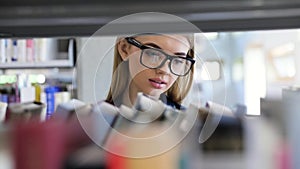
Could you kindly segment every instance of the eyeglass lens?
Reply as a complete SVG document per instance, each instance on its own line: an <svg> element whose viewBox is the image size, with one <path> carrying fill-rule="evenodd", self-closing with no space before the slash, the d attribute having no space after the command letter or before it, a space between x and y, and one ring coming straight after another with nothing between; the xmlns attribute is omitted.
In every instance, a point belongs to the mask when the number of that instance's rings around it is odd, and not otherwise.
<svg viewBox="0 0 300 169"><path fill-rule="evenodd" d="M159 68L159 67L163 66L168 58L168 56L162 52L158 50L152 49L144 49L142 52L141 56L141 60L142 64L149 68ZM185 59L178 57L173 57L171 56L170 68L172 73L173 73L176 75L184 75L190 70L192 63L190 60Z"/></svg>

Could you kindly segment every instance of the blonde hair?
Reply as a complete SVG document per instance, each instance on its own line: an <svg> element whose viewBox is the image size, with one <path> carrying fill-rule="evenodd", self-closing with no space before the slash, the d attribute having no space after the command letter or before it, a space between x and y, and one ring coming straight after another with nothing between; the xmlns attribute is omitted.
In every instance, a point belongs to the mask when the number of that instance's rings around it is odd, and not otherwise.
<svg viewBox="0 0 300 169"><path fill-rule="evenodd" d="M106 101L112 104L116 105L120 105L122 102L122 100L118 100L123 98L123 94L126 89L129 82L130 77L128 61L126 61L122 60L120 53L119 55L118 47L117 43L125 37L120 37L118 38L117 38L115 47L114 52L114 57L113 74L111 83L110 90L106 99ZM166 95L170 98L175 102L180 104L187 95L190 89L192 84L194 71L194 67L192 67L189 73L185 76L179 76L172 86L166 91ZM186 37L190 44L190 49L188 52L188 57L194 58L194 46L193 48L194 40L193 35L185 34L179 34L181 35L185 37ZM159 36L161 34L155 34ZM136 37L140 35L137 35L133 37Z"/></svg>

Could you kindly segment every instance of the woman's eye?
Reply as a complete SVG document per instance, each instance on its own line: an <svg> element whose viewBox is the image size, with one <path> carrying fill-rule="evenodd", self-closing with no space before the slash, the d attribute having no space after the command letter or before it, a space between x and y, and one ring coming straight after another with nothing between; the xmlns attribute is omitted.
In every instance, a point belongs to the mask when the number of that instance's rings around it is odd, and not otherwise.
<svg viewBox="0 0 300 169"><path fill-rule="evenodd" d="M172 61L176 64L184 64L184 60L182 59L175 59Z"/></svg>
<svg viewBox="0 0 300 169"><path fill-rule="evenodd" d="M149 56L154 56L152 57L156 56L159 56L159 53L155 51L149 51L149 50L145 53Z"/></svg>

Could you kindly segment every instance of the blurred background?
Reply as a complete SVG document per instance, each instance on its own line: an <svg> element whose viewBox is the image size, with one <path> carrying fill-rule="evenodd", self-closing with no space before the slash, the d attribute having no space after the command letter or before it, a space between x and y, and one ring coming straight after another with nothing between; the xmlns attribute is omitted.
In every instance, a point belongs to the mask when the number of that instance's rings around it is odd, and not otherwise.
<svg viewBox="0 0 300 169"><path fill-rule="evenodd" d="M104 35L90 38L100 27L122 16L139 12L160 12L172 14L183 18L197 26L215 50L219 58L213 58L205 54L201 41L195 40L195 49L203 59L205 71L200 66L194 84L194 92L203 99L214 98L214 102L222 104L234 110L237 105L247 106L247 115L240 119L222 119L213 135L203 143L197 143L201 126L196 125L182 146L183 157L178 168L186 168L215 169L220 168L243 169L300 169L300 148L298 144L300 140L300 132L297 125L300 118L299 106L300 94L300 9L300 1L294 0L281 1L257 0L246 1L242 0L208 1L203 0L193 1L140 1L132 0L124 2L114 0L109 2L90 0L83 1L75 0L34 1L2 0L0 4L0 86L1 100L0 168L6 169L23 168L85 168L105 168L105 163L112 163L96 146L92 147L79 125L76 116L64 123L50 122L51 116L58 112L58 105L77 99L88 104L105 98L109 87L109 82L100 79L110 79L111 73L97 74L98 78L94 81L96 71L108 70L112 61L112 48L117 35L131 33L120 29L112 30ZM33 122L21 124L9 122L35 117L34 111L39 111L38 116L44 123ZM93 83L100 84L96 91L89 86ZM97 67L104 57L103 64L96 70L90 68ZM22 158L27 155L32 153L32 158ZM175 32L188 32L192 30L179 30ZM70 114L73 110L72 106L67 108ZM84 46L89 40L93 45ZM30 112L30 115L23 114L25 110ZM109 164L107 168L118 168ZM22 110L15 108L21 104ZM145 161L144 165L152 165ZM200 36L197 32L194 37ZM214 90L210 90L213 84ZM223 98L226 91L226 99Z"/></svg>

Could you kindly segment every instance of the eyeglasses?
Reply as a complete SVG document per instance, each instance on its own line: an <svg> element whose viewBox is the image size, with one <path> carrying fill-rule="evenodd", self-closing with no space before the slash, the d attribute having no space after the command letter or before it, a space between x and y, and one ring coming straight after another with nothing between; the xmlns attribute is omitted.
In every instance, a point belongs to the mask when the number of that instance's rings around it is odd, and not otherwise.
<svg viewBox="0 0 300 169"><path fill-rule="evenodd" d="M140 62L142 65L148 68L153 69L160 68L164 65L167 60L170 60L169 65L168 65L171 72L175 75L180 76L184 76L188 74L192 67L195 62L196 61L191 58L187 57L174 56L167 54L161 50L156 48L144 45L143 45L138 41L132 37L126 37L127 42L141 49Z"/></svg>

